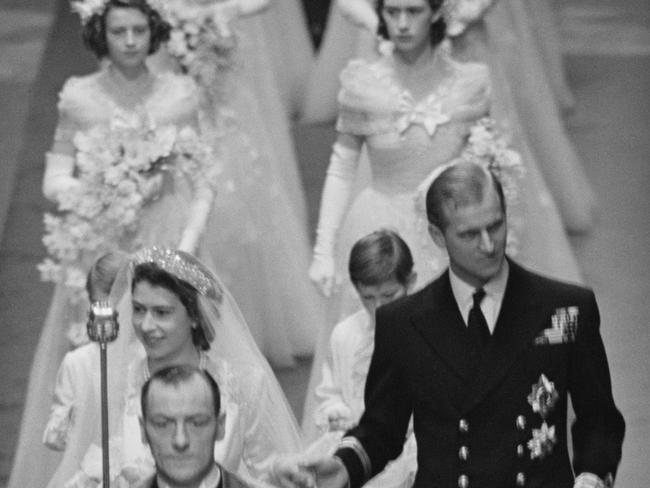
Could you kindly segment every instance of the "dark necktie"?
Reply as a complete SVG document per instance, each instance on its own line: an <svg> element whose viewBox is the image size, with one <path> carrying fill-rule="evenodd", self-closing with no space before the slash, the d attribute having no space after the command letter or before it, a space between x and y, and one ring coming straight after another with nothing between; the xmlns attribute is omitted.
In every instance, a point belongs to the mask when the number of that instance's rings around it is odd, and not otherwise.
<svg viewBox="0 0 650 488"><path fill-rule="evenodd" d="M478 288L473 295L473 305L469 312L468 321L468 330L475 344L480 348L484 347L488 342L490 338L490 334L486 319L481 310L480 305L486 294L483 288Z"/></svg>

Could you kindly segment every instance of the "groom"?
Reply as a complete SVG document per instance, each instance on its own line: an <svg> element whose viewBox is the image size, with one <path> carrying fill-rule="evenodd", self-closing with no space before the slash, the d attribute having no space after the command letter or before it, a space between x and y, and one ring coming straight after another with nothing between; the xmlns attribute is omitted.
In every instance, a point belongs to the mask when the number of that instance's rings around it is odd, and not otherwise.
<svg viewBox="0 0 650 488"><path fill-rule="evenodd" d="M435 243L449 251L450 269L421 291L377 310L375 348L365 389L366 410L357 427L347 432L334 456L306 462L304 467L316 475L319 487L360 487L400 453L412 414L418 448L418 468L414 488L511 488L526 486L541 488L604 487L612 485L621 454L625 423L613 400L607 359L599 331L599 315L593 291L533 274L505 256L507 229L505 202L500 182L489 172L474 163L460 163L443 171L426 193L429 231ZM567 402L570 394L576 417L573 427L573 472L567 448Z"/></svg>

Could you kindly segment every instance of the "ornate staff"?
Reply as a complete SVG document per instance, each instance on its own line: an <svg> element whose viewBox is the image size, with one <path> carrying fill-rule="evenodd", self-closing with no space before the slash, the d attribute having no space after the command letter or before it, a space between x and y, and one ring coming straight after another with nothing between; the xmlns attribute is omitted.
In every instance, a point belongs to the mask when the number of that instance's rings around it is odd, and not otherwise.
<svg viewBox="0 0 650 488"><path fill-rule="evenodd" d="M117 312L108 301L96 301L91 303L87 325L87 332L91 341L98 342L100 347L101 397L101 421L102 443L102 459L103 487L110 487L109 441L108 422L107 368L107 344L116 339L119 331L118 314Z"/></svg>

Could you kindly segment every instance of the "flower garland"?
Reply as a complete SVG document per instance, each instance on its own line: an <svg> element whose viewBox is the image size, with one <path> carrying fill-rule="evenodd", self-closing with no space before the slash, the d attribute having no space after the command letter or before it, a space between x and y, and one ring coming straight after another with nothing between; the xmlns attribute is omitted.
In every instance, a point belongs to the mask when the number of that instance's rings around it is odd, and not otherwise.
<svg viewBox="0 0 650 488"><path fill-rule="evenodd" d="M491 117L485 117L477 121L475 125L471 127L466 147L458 159L484 165L498 177L502 185L507 205L515 204L518 198L518 185L517 180L525 173L520 154L510 147L510 142L498 128L496 122Z"/></svg>
<svg viewBox="0 0 650 488"><path fill-rule="evenodd" d="M71 290L70 299L73 304L83 303L87 270L98 255L118 248L128 251L138 243L133 242L143 206L159 196L163 182L163 172L176 172L190 176L198 184L215 184L219 166L214 164L210 148L204 143L194 129L189 126L179 129L172 125L156 127L148 117L140 116L137 124L113 124L109 127L95 127L85 132L77 132L73 139L75 148L78 186L60 195L58 202L58 214L46 213L44 217L45 231L43 242L50 256L38 265L42 280L63 284Z"/></svg>
<svg viewBox="0 0 650 488"><path fill-rule="evenodd" d="M494 4L495 0L446 0L443 5L442 9L444 18L447 25L446 34L450 37L456 37L462 35L470 24L474 23L481 19L486 13L489 8Z"/></svg>
<svg viewBox="0 0 650 488"><path fill-rule="evenodd" d="M89 20L94 16L103 14L109 1L110 0L73 0L71 3L71 10L79 15L81 20L82 25L86 25ZM169 21L167 11L167 6L165 0L147 0L147 3L152 9L157 11L164 20Z"/></svg>
<svg viewBox="0 0 650 488"><path fill-rule="evenodd" d="M190 75L204 88L212 88L222 86L224 73L232 69L234 65L234 55L237 44L237 37L231 26L231 22L237 15L237 6L231 2L196 4L189 4L184 0L170 0L168 4L169 20L172 27L169 41L167 45L169 53L178 61L183 72Z"/></svg>

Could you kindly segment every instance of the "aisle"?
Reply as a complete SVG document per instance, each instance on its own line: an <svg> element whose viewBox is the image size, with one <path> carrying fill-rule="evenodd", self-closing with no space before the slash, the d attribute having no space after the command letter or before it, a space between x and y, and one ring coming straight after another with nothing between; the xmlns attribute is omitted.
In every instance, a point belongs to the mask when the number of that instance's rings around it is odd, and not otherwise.
<svg viewBox="0 0 650 488"><path fill-rule="evenodd" d="M595 289L601 309L603 334L610 357L615 395L629 426L617 486L621 488L650 487L650 465L646 462L650 435L650 377L646 359L650 354L650 331L646 325L650 310L650 255L649 251L650 171L650 140L647 136L650 124L650 45L647 0L563 0L561 6L570 55L567 59L569 79L577 99L576 111L569 119L570 130L599 196L601 209L600 221L593 235L573 242L588 283ZM34 62L39 46L23 55L25 77L0 86L16 90L0 93L0 110L6 115L0 124L0 150L3 166L0 172L3 184L8 185L5 166L13 155L18 157L15 184L0 248L0 284L0 400L0 487L5 486L18 431L29 366L52 288L39 282L34 265L43 257L41 216L47 205L40 193L43 153L50 144L55 115L56 93L66 77L91 70L94 61L82 51L77 34L77 21L69 15L67 0L57 0L55 26L33 86ZM332 128L320 126L296 127L300 159L308 195L311 222L314 223L332 135ZM0 0L0 18L5 22L7 9L32 5L25 21L27 35L0 32L0 53L5 56L7 42L39 42L50 17L41 0ZM308 366L306 362L301 368L279 375L296 410L301 407ZM21 126L28 109L25 102L30 86L32 93L26 127ZM0 68L6 68L6 57L0 56ZM8 197L5 187L0 186L0 196ZM0 197L0 217L3 204Z"/></svg>

